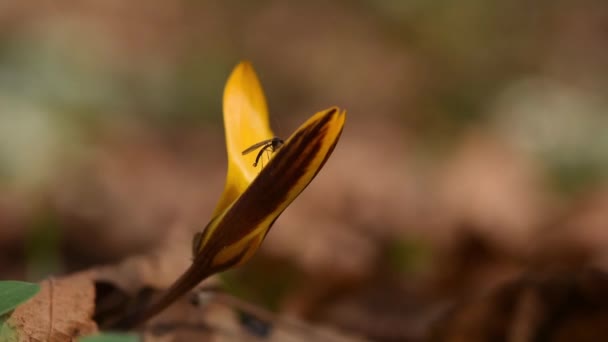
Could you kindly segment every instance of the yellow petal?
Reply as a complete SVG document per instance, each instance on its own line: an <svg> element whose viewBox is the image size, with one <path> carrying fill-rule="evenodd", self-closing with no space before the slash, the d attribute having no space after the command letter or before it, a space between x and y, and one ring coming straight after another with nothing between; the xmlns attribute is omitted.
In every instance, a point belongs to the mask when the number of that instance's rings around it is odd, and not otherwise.
<svg viewBox="0 0 608 342"><path fill-rule="evenodd" d="M227 154L228 158L228 172L224 192L215 210L214 216L225 210L249 185L259 172L253 165L255 154L243 156L242 151L254 144L274 136L269 124L267 105L264 94L257 76L250 62L241 62L233 71L228 80L224 90L223 104Z"/></svg>

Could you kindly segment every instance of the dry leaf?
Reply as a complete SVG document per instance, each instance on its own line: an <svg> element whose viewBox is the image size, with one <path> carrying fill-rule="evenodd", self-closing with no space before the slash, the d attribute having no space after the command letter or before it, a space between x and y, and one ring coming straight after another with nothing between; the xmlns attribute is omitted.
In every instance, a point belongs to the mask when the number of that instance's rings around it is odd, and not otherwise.
<svg viewBox="0 0 608 342"><path fill-rule="evenodd" d="M95 294L93 281L90 272L85 272L59 279L49 278L41 283L41 291L32 299L16 308L6 323L17 331L18 337L17 341L48 341L52 342L71 341L77 337L97 332L97 325L92 319L95 304L94 302Z"/></svg>

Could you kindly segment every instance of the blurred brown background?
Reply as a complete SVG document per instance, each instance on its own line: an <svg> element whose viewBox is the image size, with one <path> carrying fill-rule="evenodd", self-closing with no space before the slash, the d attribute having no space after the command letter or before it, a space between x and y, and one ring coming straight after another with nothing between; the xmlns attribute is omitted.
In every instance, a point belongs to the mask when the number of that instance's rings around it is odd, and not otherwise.
<svg viewBox="0 0 608 342"><path fill-rule="evenodd" d="M334 104L346 108L349 114L344 134L329 163L277 222L253 263L225 275L226 286L242 297L269 308L379 340L424 340L436 332L445 339L467 335L470 342L485 332L460 327L462 300L514 282L529 290L536 306L523 299L500 318L497 330L518 340L517 336L537 336L550 319L554 300L534 297L536 284L555 284L554 276L578 288L581 269L605 270L608 255L608 6L601 1L4 1L0 3L0 278L38 280L117 261L155 249L168 235L176 220L203 229L224 185L225 162L221 99L229 71L243 58L253 62L266 92L272 123L277 135L285 137L311 114ZM608 289L603 271L589 281L585 272L581 285ZM608 322L601 305L593 313L592 325ZM477 311L466 320L494 320ZM564 336L553 330L547 337Z"/></svg>

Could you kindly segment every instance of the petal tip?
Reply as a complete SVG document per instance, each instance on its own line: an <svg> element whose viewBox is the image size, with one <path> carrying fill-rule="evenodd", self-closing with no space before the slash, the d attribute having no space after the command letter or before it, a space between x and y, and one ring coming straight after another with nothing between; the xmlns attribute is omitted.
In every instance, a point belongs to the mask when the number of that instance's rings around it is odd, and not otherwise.
<svg viewBox="0 0 608 342"><path fill-rule="evenodd" d="M338 106L333 106L331 107L330 107L325 111L330 112L334 115L343 116L347 115L346 114L346 109L342 109Z"/></svg>
<svg viewBox="0 0 608 342"><path fill-rule="evenodd" d="M234 69L234 73L238 73L241 75L246 76L255 75L255 71L252 63L248 60L244 60L240 62L239 62L235 68Z"/></svg>
<svg viewBox="0 0 608 342"><path fill-rule="evenodd" d="M335 106L331 106L327 111L329 113L333 116L343 124L345 120L347 111L344 109L339 108L341 107Z"/></svg>

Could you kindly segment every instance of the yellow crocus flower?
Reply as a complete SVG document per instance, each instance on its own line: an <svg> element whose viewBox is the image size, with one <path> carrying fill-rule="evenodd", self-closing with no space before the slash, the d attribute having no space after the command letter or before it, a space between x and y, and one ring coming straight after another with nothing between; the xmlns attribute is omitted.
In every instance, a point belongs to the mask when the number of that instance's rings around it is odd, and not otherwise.
<svg viewBox="0 0 608 342"><path fill-rule="evenodd" d="M145 321L163 310L178 298L209 276L248 261L259 247L272 225L279 216L313 179L330 156L341 134L345 121L345 112L333 107L315 114L296 130L271 157L264 167L255 167L252 157L243 155L243 151L253 144L275 137L270 127L266 101L259 81L250 62L241 62L233 71L227 82L224 92L224 121L228 162L226 185L212 218L204 230L196 235L193 242L193 263L159 300L123 321L121 327L132 327Z"/></svg>

